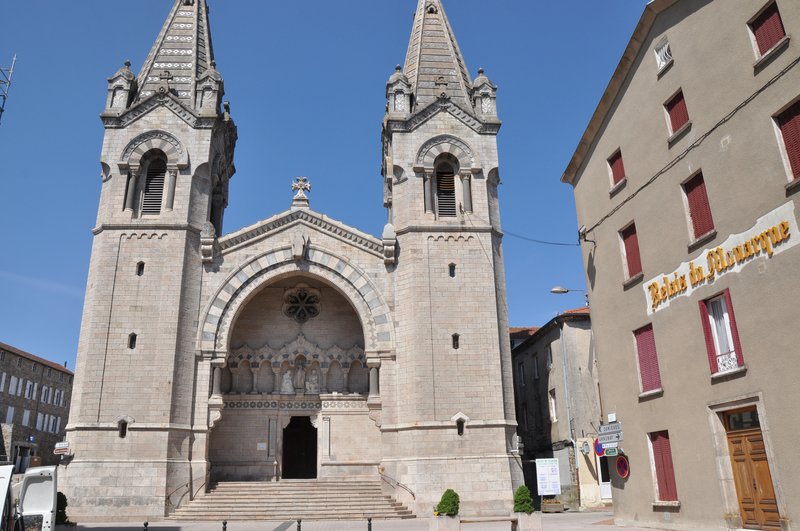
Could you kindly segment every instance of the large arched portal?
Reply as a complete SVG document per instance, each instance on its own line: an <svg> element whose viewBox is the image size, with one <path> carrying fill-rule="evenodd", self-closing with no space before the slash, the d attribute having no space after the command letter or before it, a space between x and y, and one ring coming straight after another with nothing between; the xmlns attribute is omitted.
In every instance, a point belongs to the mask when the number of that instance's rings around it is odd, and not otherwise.
<svg viewBox="0 0 800 531"><path fill-rule="evenodd" d="M323 402L346 400L356 403L366 403L369 387L362 321L352 304L338 289L318 276L305 272L280 276L262 286L246 301L231 325L230 342L220 386L225 406L223 415L210 434L209 455L212 481L261 481L284 477L317 478L319 465L331 448L322 443L321 417L323 413ZM330 418L326 418L325 429L330 428Z"/></svg>

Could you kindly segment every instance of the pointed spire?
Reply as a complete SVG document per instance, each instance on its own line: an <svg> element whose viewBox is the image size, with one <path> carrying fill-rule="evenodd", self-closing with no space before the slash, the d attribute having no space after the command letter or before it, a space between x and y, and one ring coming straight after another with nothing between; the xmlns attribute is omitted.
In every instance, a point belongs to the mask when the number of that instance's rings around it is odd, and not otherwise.
<svg viewBox="0 0 800 531"><path fill-rule="evenodd" d="M411 85L415 95L417 108L423 107L445 95L465 110L472 112L471 93L472 84L469 73L442 4L441 0L419 0L405 64L405 74Z"/></svg>
<svg viewBox="0 0 800 531"><path fill-rule="evenodd" d="M175 0L174 5L146 60L138 77L139 100L143 100L157 92L167 90L174 94L189 107L199 107L201 103L195 101L197 94L197 82L208 72L216 73L213 66L214 60L206 0Z"/></svg>

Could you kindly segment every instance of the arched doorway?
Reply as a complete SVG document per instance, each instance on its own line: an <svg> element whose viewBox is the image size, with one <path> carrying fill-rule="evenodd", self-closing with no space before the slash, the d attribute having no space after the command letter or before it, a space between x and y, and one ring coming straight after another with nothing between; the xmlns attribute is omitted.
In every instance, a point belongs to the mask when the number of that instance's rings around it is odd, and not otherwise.
<svg viewBox="0 0 800 531"><path fill-rule="evenodd" d="M310 417L305 416L294 416L289 424L283 431L283 446L282 479L315 479L317 475L317 429L313 427Z"/></svg>

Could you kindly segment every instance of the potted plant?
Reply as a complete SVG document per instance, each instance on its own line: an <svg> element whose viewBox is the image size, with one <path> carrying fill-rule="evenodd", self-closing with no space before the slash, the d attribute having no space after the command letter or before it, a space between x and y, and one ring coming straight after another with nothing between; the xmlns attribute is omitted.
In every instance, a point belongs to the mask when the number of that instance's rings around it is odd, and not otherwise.
<svg viewBox="0 0 800 531"><path fill-rule="evenodd" d="M560 513L564 511L564 506L562 502L554 498L552 498L543 500L542 505L542 513Z"/></svg>
<svg viewBox="0 0 800 531"><path fill-rule="evenodd" d="M434 516L431 520L430 531L453 531L460 530L460 519L458 516L460 501L459 495L453 489L447 489L443 494L439 502L434 511Z"/></svg>
<svg viewBox="0 0 800 531"><path fill-rule="evenodd" d="M542 531L542 526L541 513L534 512L533 501L529 488L522 484L516 491L514 495L514 511L517 521L517 531Z"/></svg>

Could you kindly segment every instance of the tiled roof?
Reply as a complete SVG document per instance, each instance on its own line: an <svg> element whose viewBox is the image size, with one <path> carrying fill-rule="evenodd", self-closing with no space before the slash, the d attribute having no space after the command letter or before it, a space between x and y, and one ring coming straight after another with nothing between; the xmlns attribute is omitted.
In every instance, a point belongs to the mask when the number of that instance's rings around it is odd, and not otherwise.
<svg viewBox="0 0 800 531"><path fill-rule="evenodd" d="M562 312L562 316L563 315L590 314L590 308L587 306L583 307L569 310Z"/></svg>
<svg viewBox="0 0 800 531"><path fill-rule="evenodd" d="M510 327L509 330L510 335L513 339L529 337L536 333L541 327Z"/></svg>
<svg viewBox="0 0 800 531"><path fill-rule="evenodd" d="M463 109L471 112L473 108L470 99L470 92L472 88L472 81L453 32L444 10L441 0L419 0L404 68L404 73L408 79L414 93L417 108L421 109L436 101L442 93L446 93L447 97Z"/></svg>
<svg viewBox="0 0 800 531"><path fill-rule="evenodd" d="M0 342L0 349L1 349L14 354L38 363L69 375L73 375L74 373L62 365L59 364L29 353L7 344Z"/></svg>

